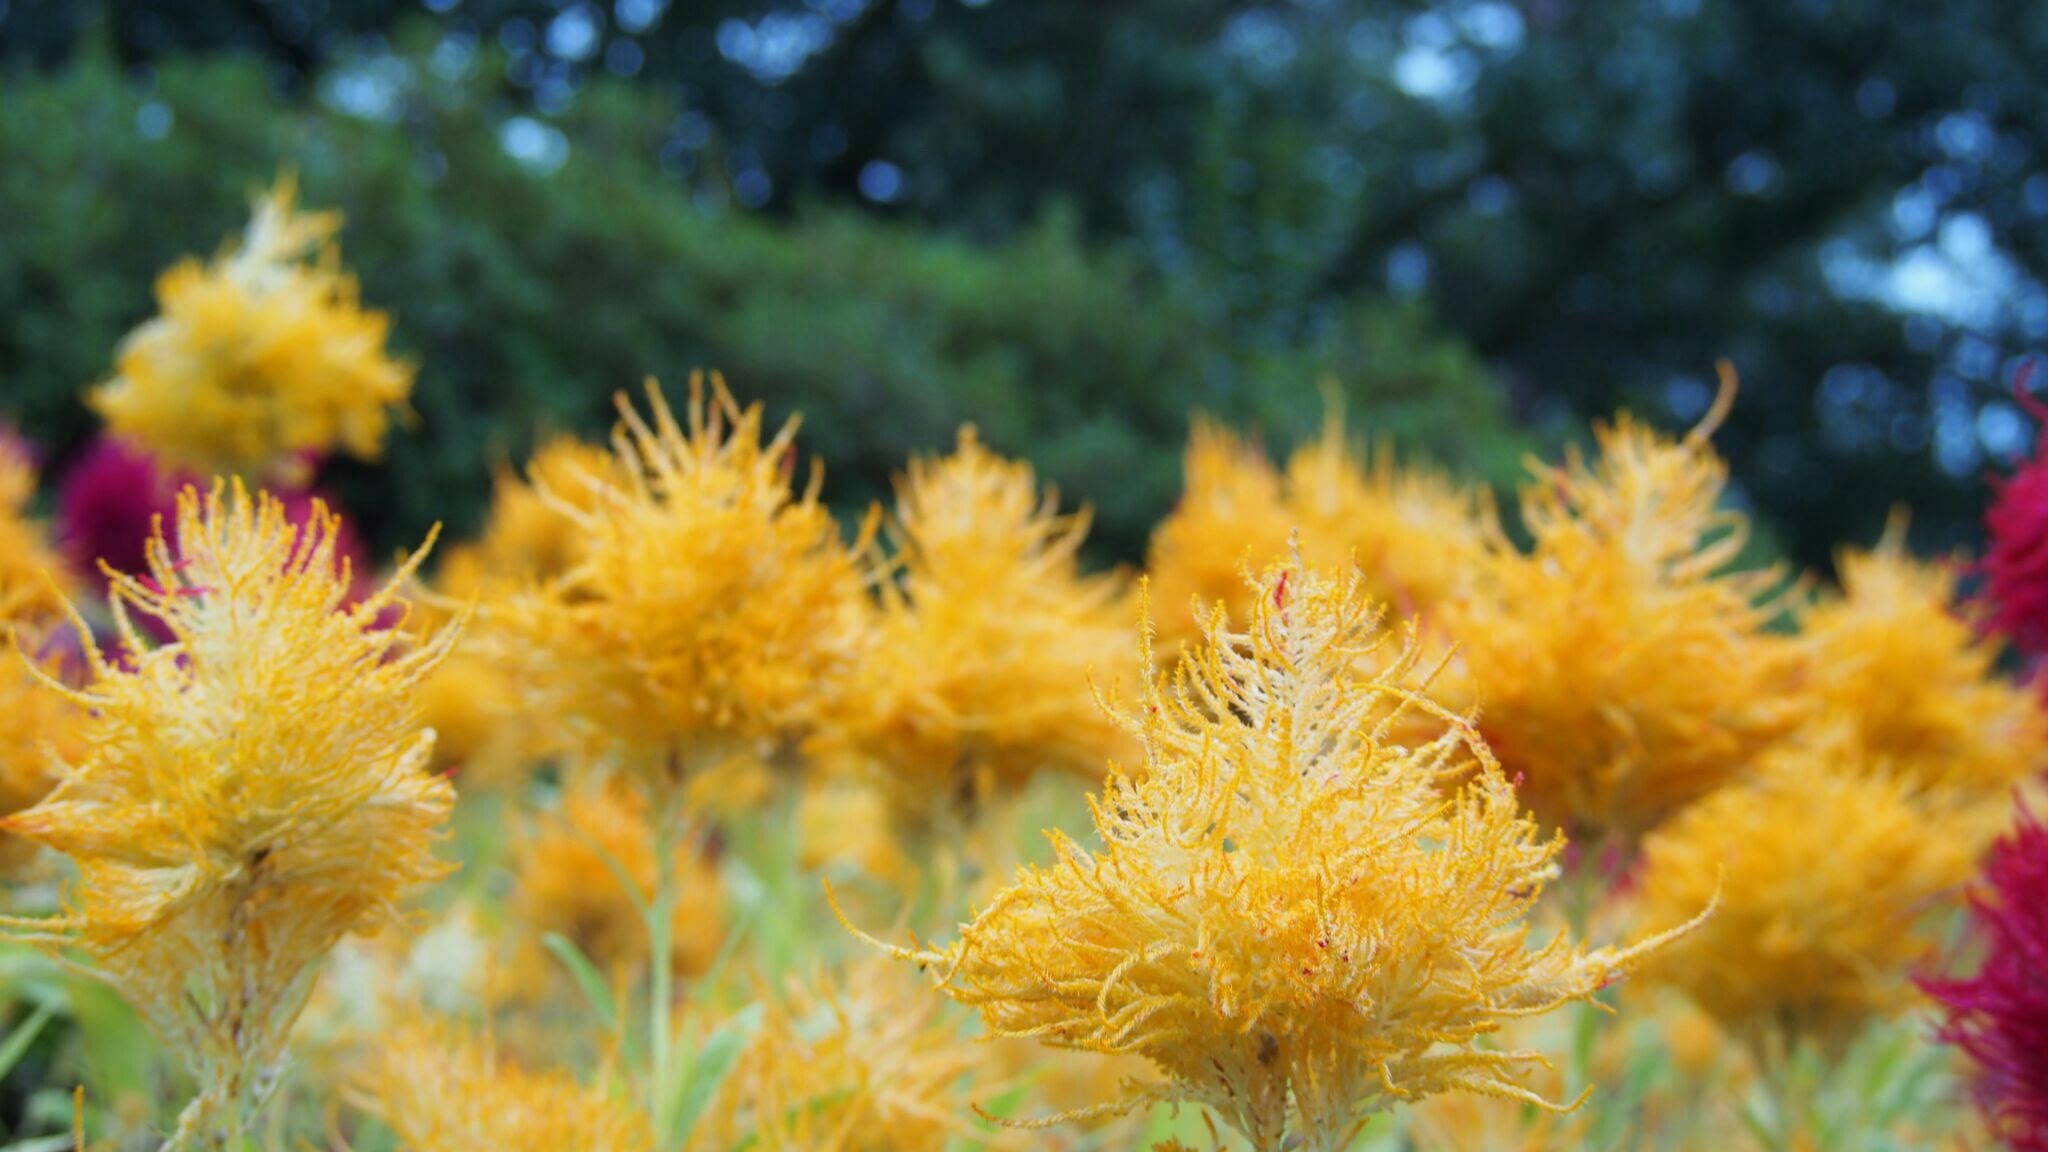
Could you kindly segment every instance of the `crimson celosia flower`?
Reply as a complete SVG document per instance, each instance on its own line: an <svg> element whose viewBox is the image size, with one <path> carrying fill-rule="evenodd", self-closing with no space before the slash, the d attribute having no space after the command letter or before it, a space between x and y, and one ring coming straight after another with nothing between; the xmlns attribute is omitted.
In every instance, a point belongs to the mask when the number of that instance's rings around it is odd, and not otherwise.
<svg viewBox="0 0 2048 1152"><path fill-rule="evenodd" d="M1968 1054L1978 1066L1977 1094L1995 1129L2015 1152L2048 1152L2048 827L2023 809L2013 832L1994 849L1984 871L1990 894L1973 902L1987 945L1984 963L1973 979L1926 981L1925 989L1946 1006L1948 1019L1940 1034Z"/></svg>
<svg viewBox="0 0 2048 1152"><path fill-rule="evenodd" d="M170 470L139 448L114 436L102 436L89 446L66 475L58 497L57 538L68 562L87 580L98 578L102 562L119 572L133 574L147 571L146 547L158 517L175 534L176 493L185 486L205 487L205 480L193 474ZM291 525L304 529L316 500L337 508L336 500L307 488L272 490ZM350 522L343 520L335 544L336 557L348 560L356 574L371 572L368 550Z"/></svg>
<svg viewBox="0 0 2048 1152"><path fill-rule="evenodd" d="M2030 393L2027 386L2032 373L2030 364L2015 380L2015 394L2022 407L2045 424L2033 452L2010 477L1994 481L1995 495L1985 517L1988 540L1982 566L1986 592L1993 605L1989 625L2009 638L2016 648L2032 658L2048 654L2048 407Z"/></svg>

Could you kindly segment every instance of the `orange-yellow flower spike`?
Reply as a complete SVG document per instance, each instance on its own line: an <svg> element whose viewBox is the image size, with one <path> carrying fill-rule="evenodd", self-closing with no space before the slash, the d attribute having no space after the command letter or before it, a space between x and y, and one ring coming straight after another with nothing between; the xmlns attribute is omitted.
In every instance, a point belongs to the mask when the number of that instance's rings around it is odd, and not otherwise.
<svg viewBox="0 0 2048 1152"><path fill-rule="evenodd" d="M1680 440L1668 439L1625 415L1596 430L1599 457L1589 462L1573 451L1562 466L1537 466L1521 498L1522 517L1535 543L1529 554L1496 536L1477 574L1476 587L1449 610L1446 621L1478 686L1483 731L1508 771L1523 777L1522 793L1537 816L1580 837L1628 842L1740 771L1802 718L1800 648L1791 640L1768 632L1779 580L1774 572L1730 570L1746 539L1747 520L1718 506L1728 473L1705 439L1708 424Z"/></svg>
<svg viewBox="0 0 2048 1152"><path fill-rule="evenodd" d="M1555 871L1561 840L1544 840L1472 725L1410 687L1412 654L1390 660L1376 653L1393 643L1354 569L1329 575L1296 563L1271 569L1256 583L1243 632L1212 616L1203 642L1170 678L1154 680L1120 717L1145 749L1141 775L1112 774L1091 807L1103 847L1092 851L1054 833L1055 863L1026 869L945 948L897 954L933 966L949 996L979 1009L994 1032L1099 1052L1143 1054L1168 1078L1125 1098L1130 1107L1160 1098L1204 1103L1260 1151L1297 1146L1320 1152L1344 1148L1370 1114L1433 1092L1469 1090L1541 1102L1519 1075L1542 1055L1482 1046L1505 1021L1587 998L1664 941L1586 951L1561 936L1533 946L1525 916ZM1403 708L1433 714L1442 734L1419 746L1389 738Z"/></svg>
<svg viewBox="0 0 2048 1152"><path fill-rule="evenodd" d="M434 736L415 722L411 697L420 679L454 643L452 626L409 647L379 617L395 604L397 580L366 599L350 602L350 572L334 556L339 520L319 506L300 529L268 495L252 497L239 484L204 496L189 488L179 496L176 534L152 539L148 576L114 576L110 596L124 651L114 660L87 641L91 681L72 696L91 713L82 733L84 751L68 763L54 792L0 827L71 856L79 874L61 918L7 924L47 946L80 950L192 1066L203 1091L182 1120L177 1141L212 1139L241 1120L266 1089L321 958L342 935L388 922L402 900L447 870L431 853L453 801L449 782L424 771ZM131 619L137 610L157 618L171 638L161 646L147 641Z"/></svg>
<svg viewBox="0 0 2048 1152"><path fill-rule="evenodd" d="M1096 708L1092 683L1120 665L1133 638L1121 577L1083 575L1077 554L1087 529L1086 513L1060 515L1053 493L1041 495L1030 465L999 458L965 428L951 456L914 460L900 483L897 516L890 526L902 569L900 582L883 586L875 643L836 722L827 726L812 751L824 762L851 761L877 779L902 812L912 815L1019 785L1040 771L1061 770L1095 776L1107 758L1127 748L1124 734Z"/></svg>
<svg viewBox="0 0 2048 1152"><path fill-rule="evenodd" d="M530 710L556 719L583 761L626 765L642 778L677 784L684 769L714 764L732 748L804 736L867 643L870 610L861 549L846 546L828 509L817 499L817 476L802 490L792 487L794 420L764 443L760 405L741 409L718 378L693 377L684 422L679 423L651 380L648 417L619 397L622 423L612 437L616 468L605 474L577 473L578 490L561 491L551 481L540 490L575 526L581 558L572 568L542 585L504 589L486 600L483 638L496 660L513 672Z"/></svg>
<svg viewBox="0 0 2048 1152"><path fill-rule="evenodd" d="M1905 551L1900 521L1875 550L1843 550L1837 562L1842 594L1824 599L1805 616L1804 636L1812 652L1811 693L1816 702L1815 742L1833 747L1835 757L1908 783L1921 805L1937 809L1975 806L1988 801L2002 810L2012 790L2048 765L2048 722L2036 691L2010 682L1996 668L2001 646L1957 606L1953 566L1917 560Z"/></svg>
<svg viewBox="0 0 2048 1152"><path fill-rule="evenodd" d="M496 1051L490 1042L445 1021L426 1020L405 1024L380 1037L359 1070L351 1093L357 1104L391 1129L407 1152L477 1152L484 1149L545 1149L551 1152L650 1152L655 1146L644 1113L612 1095L584 1085L563 1071L524 1069Z"/></svg>
<svg viewBox="0 0 2048 1152"><path fill-rule="evenodd" d="M1726 787L1687 809L1644 840L1638 915L1645 924L1669 924L1688 916L1717 886L1723 895L1715 917L1652 964L1654 978L1674 985L1762 1055L1781 1056L1793 1045L1809 1040L1838 1055L1872 1018L1894 1014L1912 999L1910 976L1934 945L1928 920L1974 873L1973 842L1916 810L1904 786L1794 745L1770 755L1754 780Z"/></svg>
<svg viewBox="0 0 2048 1152"><path fill-rule="evenodd" d="M119 350L115 377L91 390L87 400L117 434L133 440L170 465L204 474L220 473L295 481L302 478L306 456L340 450L365 460L379 457L393 410L407 402L414 370L385 352L390 320L382 313L361 307L356 281L342 270L333 239L341 224L337 214L298 212L294 182L286 178L259 200L239 246L207 265L187 259L163 273L155 287L160 314L130 333Z"/></svg>

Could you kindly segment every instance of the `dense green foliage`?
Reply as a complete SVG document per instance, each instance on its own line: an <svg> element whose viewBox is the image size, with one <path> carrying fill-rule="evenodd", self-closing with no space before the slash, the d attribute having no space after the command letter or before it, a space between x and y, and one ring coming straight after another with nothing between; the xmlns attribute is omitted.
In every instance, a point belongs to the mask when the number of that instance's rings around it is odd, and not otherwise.
<svg viewBox="0 0 2048 1152"><path fill-rule="evenodd" d="M367 301L395 315L397 347L420 363L415 422L396 436L381 467L335 467L330 477L383 543L415 539L437 518L472 527L494 464L519 458L535 426L599 431L609 418L608 396L653 372L674 383L696 365L723 369L741 394L806 416L805 446L829 461L828 493L849 508L881 495L907 454L947 447L959 422L974 421L994 446L1031 457L1063 491L1097 506L1102 555L1130 559L1175 492L1187 410L1209 410L1288 442L1320 420L1322 381L1339 380L1360 431L1388 435L1466 471L1501 478L1520 455L1495 389L1461 346L1431 333L1415 305L1346 302L1303 333L1263 341L1215 320L1201 282L1163 280L1118 248L1084 244L1069 215L1051 210L1015 236L984 246L824 207L781 221L691 203L651 146L675 110L654 91L614 82L590 87L556 123L569 151L560 166L513 159L502 144L507 116L475 68L407 67L396 108L379 118L275 101L258 64L216 58L167 64L147 92L98 60L48 75L9 77L0 125L0 374L8 413L53 448L58 467L94 430L78 391L108 373L120 335L151 311L151 278L180 254L209 252L245 218L248 194L281 168L298 171L309 203L345 211L344 258L360 275ZM135 129L144 104L169 123L158 139Z"/></svg>

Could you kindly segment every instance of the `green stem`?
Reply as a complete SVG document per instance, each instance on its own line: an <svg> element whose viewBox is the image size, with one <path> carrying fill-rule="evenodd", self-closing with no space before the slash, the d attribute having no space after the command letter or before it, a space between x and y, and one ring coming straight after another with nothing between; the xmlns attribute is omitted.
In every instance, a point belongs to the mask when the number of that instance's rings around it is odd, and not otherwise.
<svg viewBox="0 0 2048 1152"><path fill-rule="evenodd" d="M672 945L673 913L677 898L674 861L678 839L676 827L677 805L666 795L656 809L654 835L656 875L654 897L648 909L650 950L649 1028L652 1076L650 1107L657 1148L666 1149L670 1146L673 1108L672 1038L670 1012L673 994Z"/></svg>

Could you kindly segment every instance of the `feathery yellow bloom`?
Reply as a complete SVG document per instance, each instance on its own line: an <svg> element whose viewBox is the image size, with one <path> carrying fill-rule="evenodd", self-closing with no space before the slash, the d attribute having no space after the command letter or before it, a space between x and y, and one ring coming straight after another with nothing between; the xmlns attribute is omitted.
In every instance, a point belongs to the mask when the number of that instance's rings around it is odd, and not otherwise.
<svg viewBox="0 0 2048 1152"><path fill-rule="evenodd" d="M430 851L453 801L448 781L423 772L434 736L416 725L410 699L420 679L454 641L452 627L403 652L399 632L376 624L395 603L397 582L351 605L349 572L333 555L340 522L319 506L301 530L267 494L253 498L238 484L203 497L190 488L179 496L175 552L160 529L149 547L149 577L114 576L109 595L126 654L116 664L86 641L91 682L73 696L92 713L83 733L86 749L47 798L0 826L71 856L80 873L61 918L8 924L47 945L80 949L190 1064L203 1086L173 1144L234 1133L261 1100L321 957L342 935L389 921L399 901L446 871ZM131 622L135 610L157 617L173 639L153 646Z"/></svg>
<svg viewBox="0 0 2048 1152"><path fill-rule="evenodd" d="M897 516L890 527L902 569L901 581L883 586L875 642L835 723L826 726L811 751L825 763L851 762L881 782L899 810L913 815L1015 789L1041 770L1097 775L1105 759L1126 747L1124 734L1095 707L1093 681L1122 664L1132 637L1121 577L1082 575L1077 554L1087 529L1087 513L1060 515L1052 492L1041 496L1031 466L998 457L964 427L950 457L914 460L899 484Z"/></svg>
<svg viewBox="0 0 2048 1152"><path fill-rule="evenodd" d="M1799 721L1799 649L1791 640L1766 632L1778 577L1773 572L1729 571L1746 539L1747 520L1718 506L1727 471L1706 440L1724 409L1717 408L1700 427L1675 442L1623 415L1612 425L1595 428L1600 457L1590 464L1574 452L1561 467L1539 466L1521 496L1522 515L1535 542L1529 555L1497 536L1478 574L1479 588L1450 607L1447 621L1480 692L1482 730L1507 771L1523 777L1522 793L1539 818L1581 836L1630 840L1728 779Z"/></svg>
<svg viewBox="0 0 2048 1152"><path fill-rule="evenodd" d="M1296 563L1267 570L1242 633L1213 616L1205 641L1169 680L1154 680L1122 718L1146 749L1142 775L1111 774L1092 810L1104 847L1092 852L1054 832L1055 864L1026 868L942 950L896 953L937 967L946 992L981 1011L994 1033L1101 1052L1142 1054L1164 1071L1169 1083L1127 1093L1121 1108L1161 1099L1200 1102L1248 1138L1257 1151L1299 1146L1318 1152L1343 1148L1372 1112L1441 1091L1468 1090L1539 1101L1518 1077L1540 1054L1479 1045L1506 1021L1591 996L1661 941L1585 952L1561 935L1532 948L1524 918L1554 871L1562 840L1543 840L1471 724L1401 684L1411 657L1389 663L1371 654L1391 641L1355 570L1325 575ZM1386 739L1394 702L1437 715L1444 733L1427 745L1407 747ZM1369 680L1358 671L1377 662L1388 668Z"/></svg>
<svg viewBox="0 0 2048 1152"><path fill-rule="evenodd" d="M1365 459L1352 451L1341 413L1332 412L1319 439L1302 446L1289 458L1285 475L1287 509L1311 563L1335 564L1347 559L1361 567L1369 592L1404 616L1430 617L1467 584L1489 541L1486 499L1435 471L1398 465L1390 444L1382 444Z"/></svg>
<svg viewBox="0 0 2048 1152"><path fill-rule="evenodd" d="M2048 765L2048 722L2033 691L2010 682L1998 672L1999 642L1982 634L1956 604L1954 571L1942 564L1919 561L1905 552L1901 521L1874 551L1844 550L1837 559L1843 594L1823 600L1805 618L1804 635L1812 650L1811 693L1817 702L1816 739L1825 744L1846 743L1832 757L1900 779L1937 807L1967 806L1989 801L2004 809L2013 788Z"/></svg>
<svg viewBox="0 0 2048 1152"><path fill-rule="evenodd" d="M60 764L74 761L83 752L82 733L87 714L68 694L53 684L61 670L54 661L41 661L31 668L27 653L0 658L0 818L24 810L41 800L57 782ZM10 869L31 855L30 845L4 830L0 830L0 870Z"/></svg>
<svg viewBox="0 0 2048 1152"><path fill-rule="evenodd" d="M1174 509L1155 528L1148 548L1147 563L1151 593L1159 612L1158 626L1170 660L1182 642L1193 643L1200 640L1202 619L1212 605L1223 604L1234 619L1244 619L1250 611L1251 588L1243 574L1248 566L1255 571L1287 554L1292 517L1283 500L1281 477L1261 447L1243 439L1221 424L1197 417L1185 455L1183 492Z"/></svg>
<svg viewBox="0 0 2048 1152"><path fill-rule="evenodd" d="M472 543L452 549L440 568L439 589L445 594L464 598L483 594L489 581L517 584L554 580L575 568L584 558L588 538L573 513L589 514L595 509L601 490L621 483L617 459L605 448L560 435L539 446L525 469L525 477L504 470L493 478L493 498L482 534Z"/></svg>
<svg viewBox="0 0 2048 1152"><path fill-rule="evenodd" d="M1933 943L1921 929L1928 913L1956 894L1974 870L1971 844L1916 810L1903 786L1789 747L1773 753L1754 780L1729 786L1691 806L1643 841L1639 913L1645 924L1671 923L1688 915L1719 886L1722 906L1703 928L1665 954L1652 968L1656 978L1679 989L1760 1055L1777 1056L1806 1038L1839 1053L1870 1019L1894 1012L1912 997L1909 976Z"/></svg>
<svg viewBox="0 0 2048 1152"><path fill-rule="evenodd" d="M498 1054L491 1043L445 1021L426 1020L400 1025L370 1051L352 1090L356 1104L389 1127L407 1152L472 1152L525 1149L553 1152L650 1152L655 1146L644 1114L620 1099L583 1085L565 1072L520 1068Z"/></svg>
<svg viewBox="0 0 2048 1152"><path fill-rule="evenodd" d="M632 974L646 965L649 942L640 903L651 900L655 889L656 847L647 807L637 791L601 783L572 790L555 811L533 822L516 844L513 857L514 887L508 903L523 946L512 971L516 985L530 994L547 988L559 965L538 946L545 933L558 933L571 941L606 975ZM681 975L697 975L710 968L725 938L723 884L717 868L701 852L679 851L674 863L677 900L672 912L671 965ZM639 892L625 891L615 867L632 879Z"/></svg>
<svg viewBox="0 0 2048 1152"><path fill-rule="evenodd" d="M693 1135L689 1147L709 1152L746 1147L765 1152L941 1152L974 1132L973 1120L958 1109L959 1092L981 1062L982 1051L944 1012L925 987L878 956L843 969L790 980L781 990L764 992L760 1024Z"/></svg>
<svg viewBox="0 0 2048 1152"><path fill-rule="evenodd" d="M44 526L29 517L29 505L36 488L37 476L33 463L18 450L12 437L0 433L0 634L13 623L46 621L59 615L68 581L65 565L50 547Z"/></svg>
<svg viewBox="0 0 2048 1152"><path fill-rule="evenodd" d="M115 377L93 389L87 400L117 434L134 441L171 466L198 472L296 480L305 469L301 454L343 450L364 460L380 456L392 409L406 403L414 369L387 356L388 317L360 306L356 281L341 269L334 239L341 222L338 214L299 212L294 182L287 177L259 200L240 244L205 266L189 258L164 273L155 286L160 314L128 335L119 350Z"/></svg>
<svg viewBox="0 0 2048 1152"><path fill-rule="evenodd" d="M666 789L680 785L684 770L710 765L729 751L802 735L829 701L830 690L861 654L868 628L866 576L858 550L847 548L830 513L818 500L819 474L800 492L790 486L795 420L763 444L761 407L740 408L716 376L707 395L702 378L693 376L685 424L678 424L654 383L648 382L651 422L619 397L623 423L614 434L615 474L577 477L591 484L581 493L539 489L577 527L582 558L568 571L542 585L505 590L488 601L484 637L492 656L515 674L530 711L553 718L587 761L630 764L642 779Z"/></svg>

